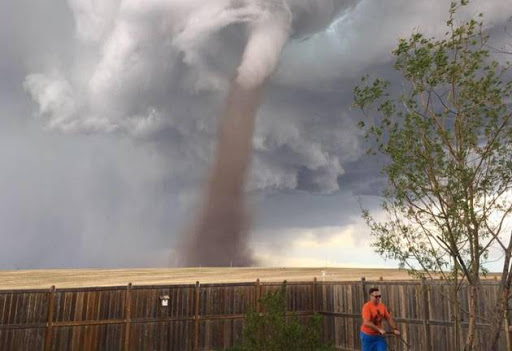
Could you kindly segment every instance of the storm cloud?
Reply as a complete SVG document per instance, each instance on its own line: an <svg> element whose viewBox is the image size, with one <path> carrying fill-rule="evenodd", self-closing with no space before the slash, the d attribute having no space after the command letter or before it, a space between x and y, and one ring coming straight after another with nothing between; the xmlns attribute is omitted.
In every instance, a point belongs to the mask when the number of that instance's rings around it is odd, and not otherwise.
<svg viewBox="0 0 512 351"><path fill-rule="evenodd" d="M173 245L197 199L215 148L218 121L229 84L242 57L247 37L247 25L263 13L262 3L289 4L288 11L295 11L293 39L285 45L276 70L263 94L253 141L253 157L248 190L258 198L253 205L263 209L251 237L257 242L284 244L290 234L277 235L270 227L280 215L288 217L289 227L330 227L357 224L357 201L352 194L376 194L380 180L374 161L367 160L356 123L360 116L350 108L353 87L363 73L377 70L391 76L391 51L399 36L408 36L414 29L431 35L442 34L449 4L441 0L282 1L214 0L114 0L108 1L72 0L43 5L23 0L8 2L0 15L1 75L2 163L0 213L3 225L0 267L9 268L85 266L131 266L166 265L174 260ZM499 32L511 15L508 0L474 1L463 15L485 12L487 25ZM327 17L336 12L336 19L327 29L318 31L321 20L309 22L305 14L315 6ZM311 202L316 208L294 205L298 192L300 201ZM276 201L297 211L292 213L271 205ZM333 210L332 196L339 196L339 209ZM322 211L330 215L321 216L323 225L317 219Z"/></svg>

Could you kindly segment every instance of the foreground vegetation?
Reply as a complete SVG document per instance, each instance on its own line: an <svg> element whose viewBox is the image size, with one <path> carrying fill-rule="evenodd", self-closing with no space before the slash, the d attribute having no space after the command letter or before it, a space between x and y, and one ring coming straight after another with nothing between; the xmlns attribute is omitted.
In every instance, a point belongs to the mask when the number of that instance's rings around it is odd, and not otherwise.
<svg viewBox="0 0 512 351"><path fill-rule="evenodd" d="M291 350L304 351L334 351L333 347L322 342L321 336L322 316L315 315L302 322L296 314L287 314L286 301L286 282L284 282L280 290L273 293L266 294L260 301L262 308L262 313L252 310L245 315L244 320L243 338L239 345L229 350L232 351L287 351Z"/></svg>

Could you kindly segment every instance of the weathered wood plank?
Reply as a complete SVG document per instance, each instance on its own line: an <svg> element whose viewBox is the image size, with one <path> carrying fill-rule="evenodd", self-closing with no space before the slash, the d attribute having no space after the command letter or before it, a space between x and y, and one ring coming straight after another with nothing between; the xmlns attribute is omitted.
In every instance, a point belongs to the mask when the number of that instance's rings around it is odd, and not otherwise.
<svg viewBox="0 0 512 351"><path fill-rule="evenodd" d="M0 292L0 349L32 350L43 349L49 334L44 331L51 324L52 333L51 350L92 350L96 349L129 350L149 349L158 350L199 350L222 349L233 345L242 335L244 313L253 308L259 309L259 299L266 293L278 291L283 283L266 283L257 281L250 283L194 285L146 286L132 287L132 296L128 300L126 286L117 288L69 289L56 290L52 307L47 297L48 291L30 291ZM444 351L452 350L454 346L453 331L453 306L449 301L450 287L446 282L394 281L327 282L317 281L287 283L286 307L304 321L316 311L324 316L322 335L324 339L333 341L338 349L359 349L360 308L367 298L367 287L377 286L382 290L384 301L392 311L402 330L403 336L420 350L433 349ZM477 306L479 312L477 342L481 346L488 342L486 331L490 326L486 322L497 300L497 285L487 284L482 287L482 299ZM465 335L467 328L467 313L462 312L461 337ZM467 306L468 292L464 289L459 292L460 304ZM160 296L169 295L169 306L162 306ZM427 335L425 327L431 329L431 337ZM500 347L506 348L505 337ZM390 345L400 350L399 344ZM131 328L126 328L129 319ZM53 315L49 320L50 309Z"/></svg>
<svg viewBox="0 0 512 351"><path fill-rule="evenodd" d="M47 351L51 350L52 340L53 334L53 330L52 326L54 321L53 317L55 298L55 290L56 292L55 286L52 286L48 294L48 311L47 316L48 316L46 332L45 337L44 350Z"/></svg>

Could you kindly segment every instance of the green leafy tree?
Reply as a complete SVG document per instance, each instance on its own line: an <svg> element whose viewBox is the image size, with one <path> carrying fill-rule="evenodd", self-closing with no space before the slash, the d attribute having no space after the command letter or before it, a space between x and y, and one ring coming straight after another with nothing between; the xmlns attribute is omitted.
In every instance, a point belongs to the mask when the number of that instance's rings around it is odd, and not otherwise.
<svg viewBox="0 0 512 351"><path fill-rule="evenodd" d="M304 351L329 351L334 349L326 345L322 342L321 333L322 316L318 315L309 317L306 323L302 323L296 314L287 314L286 303L286 282L284 282L280 290L275 292L266 294L260 301L263 312L251 311L244 316L244 323L243 338L241 344L231 349L231 351L287 351L291 350Z"/></svg>
<svg viewBox="0 0 512 351"><path fill-rule="evenodd" d="M500 283L500 297L492 319L491 342L487 347L496 351L512 280L511 270L512 234L510 223L512 208L512 153L511 104L512 86L508 65L491 60L487 44L489 38L483 28L482 15L458 25L454 19L457 8L467 2L451 4L446 35L442 38L428 38L420 33L413 33L409 39L401 39L393 52L396 70L404 77L398 87L380 78L370 82L366 76L361 85L355 88L355 105L367 115L360 125L365 132L371 153L382 155L387 161L383 171L387 178L387 186L383 193L382 207L386 218L376 218L367 210L363 210L363 215L374 237L375 250L386 258L395 259L414 273L424 275L441 274L454 281L455 287L463 279L470 285L469 324L464 350L475 349L475 331L477 316L477 302L480 296L480 278L491 248L501 251L504 262Z"/></svg>

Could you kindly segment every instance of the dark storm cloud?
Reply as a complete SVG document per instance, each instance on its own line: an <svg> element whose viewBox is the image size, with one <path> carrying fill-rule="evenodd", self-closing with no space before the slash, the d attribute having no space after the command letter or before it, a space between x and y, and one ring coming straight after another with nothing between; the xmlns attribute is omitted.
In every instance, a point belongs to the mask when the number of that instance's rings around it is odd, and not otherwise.
<svg viewBox="0 0 512 351"><path fill-rule="evenodd" d="M72 2L77 24L77 33L83 44L93 42L90 51L98 53L96 61L84 60L67 72L36 73L26 76L25 87L39 104L40 112L49 127L70 132L123 132L144 140L160 139L162 135L170 135L169 144L188 151L190 157L178 157L173 161L199 165L209 159L215 133L216 117L229 80L239 61L244 37L242 24L268 11L263 4L275 4L279 2L251 1L234 6L229 1L217 0L211 2L153 1L143 5L132 1L120 2L116 21L108 20L111 9L96 12L77 1ZM297 187L297 179L304 168L311 173L312 183L320 192L337 190L336 177L343 172L338 156L322 149L322 144L316 140L308 140L307 126L301 126L299 120L297 126L298 138L292 138L288 147L292 155L298 159L282 169L286 174L276 175L275 179L282 178L288 185L273 181L271 187ZM293 35L305 35L317 30L324 17L329 21L338 8L351 6L354 1L320 1L303 0L291 2L291 11L299 14L299 21L294 24ZM284 117L276 124L281 124L286 114L294 114L299 110L293 108L294 100L287 97L286 106L278 101L275 110L270 102L261 120L268 120L269 134L261 136L265 141L283 143L279 139L286 136L288 126L275 128L273 114L283 106L280 112ZM255 167L256 189L267 186L258 180L269 174L259 174L258 169L272 168L275 162ZM250 74L255 74L253 68L264 71L269 68L251 63L252 57L247 64ZM303 14L317 10L320 20L312 21ZM105 21L92 21L88 12L105 17ZM266 145L258 151L269 154L276 150ZM307 125L309 116L303 113L299 116ZM260 131L266 131L265 122L258 122ZM184 173L199 173L193 166ZM257 158L256 163L264 162L268 157ZM296 180L287 179L290 173ZM276 13L284 12L279 6Z"/></svg>
<svg viewBox="0 0 512 351"><path fill-rule="evenodd" d="M159 173L159 159L152 159L128 142L118 142L95 136L65 136L42 132L39 126L11 126L8 134L2 132L0 158L2 162L2 173L0 177L0 191L2 198L0 205L0 215L2 243L0 250L0 265L4 268L16 268L100 266L108 263L114 265L130 265L135 259L142 265L153 265L158 263L147 258L145 263L139 258L145 252L157 249L162 245L170 246L169 238L162 233L172 227L181 213L176 213L175 209L180 207L176 200L152 184L161 182L167 176ZM20 113L16 117L23 118L24 114ZM12 116L16 111L9 110Z"/></svg>
<svg viewBox="0 0 512 351"><path fill-rule="evenodd" d="M39 105L40 113L49 127L70 132L121 132L146 140L167 138L167 150L184 150L171 161L184 163L183 174L197 174L200 166L209 160L215 140L216 119L230 79L240 60L245 38L244 26L269 11L286 16L286 6L282 2L257 0L232 3L227 0L198 1L154 0L142 3L130 0L120 1L109 6L74 0L70 3L76 21L77 48L80 55L67 71L36 72L27 76L24 86ZM346 8L356 4L354 8L341 13L341 18L326 31L303 41L291 41L285 49L277 71L258 116L251 189L301 189L319 192L331 192L339 189L337 179L345 173L343 163L355 161L362 155L360 143L349 108L351 89L362 70L391 62L389 52L399 35L417 29L433 34L440 32L439 24L446 16L446 4L442 2L418 1L413 4L402 0L385 3L373 1L342 1L295 0L288 2L295 19L293 33L302 37L312 32L336 13L337 7ZM505 7L505 1L492 1L493 5L485 5L491 23L505 17L499 12ZM250 74L256 74L255 67L263 72L270 68L249 62ZM316 10L320 15L313 21L303 14ZM342 88L329 92L333 86Z"/></svg>
<svg viewBox="0 0 512 351"><path fill-rule="evenodd" d="M192 208L214 150L217 120L228 82L239 62L245 38L244 23L232 18L255 15L256 7L240 13L241 0L237 11L216 17L230 1L218 0L87 1L75 0L46 3L22 0L8 0L0 14L0 75L1 149L0 202L1 239L0 268L168 265L172 252L167 249L181 230L188 210ZM353 87L364 72L390 72L390 52L399 36L408 36L414 28L432 35L442 33L449 3L441 0L362 0L324 32L310 36L310 28L301 33L302 39L288 43L283 52L277 72L268 85L257 120L252 171L248 187L262 197L254 203L262 210L255 220L265 228L306 227L357 223L358 206L351 194L376 194L381 182L374 162L364 156L364 147L355 123L361 118L350 108ZM510 15L509 0L475 1L466 13L485 12L488 23L500 29ZM271 236L257 239L284 245L287 239ZM321 4L323 0L315 1L299 0L294 5ZM201 19L214 19L212 27L201 27ZM300 28L315 27L315 23L300 24Z"/></svg>

